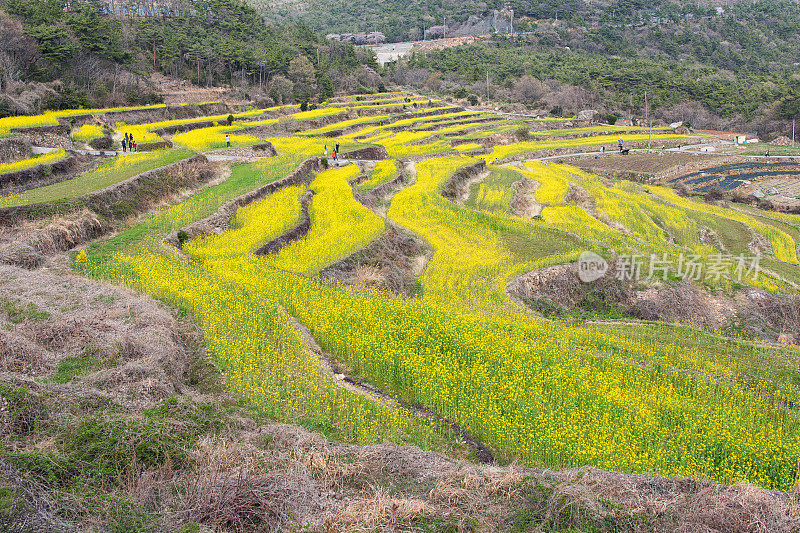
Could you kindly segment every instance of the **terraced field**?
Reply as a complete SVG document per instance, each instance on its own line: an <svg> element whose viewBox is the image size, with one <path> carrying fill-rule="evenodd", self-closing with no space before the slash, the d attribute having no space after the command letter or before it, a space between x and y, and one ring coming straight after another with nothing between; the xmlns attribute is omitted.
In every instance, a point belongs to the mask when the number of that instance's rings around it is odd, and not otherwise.
<svg viewBox="0 0 800 533"><path fill-rule="evenodd" d="M0 174L10 173L31 168L40 165L44 165L56 162L65 159L67 156L66 152L62 149L56 149L54 151L15 161L0 164Z"/></svg>
<svg viewBox="0 0 800 533"><path fill-rule="evenodd" d="M155 152L123 155L104 161L93 171L68 180L49 185L28 190L21 193L0 197L0 207L11 207L62 201L100 190L147 171L164 166L189 157L190 153L178 150L167 150Z"/></svg>
<svg viewBox="0 0 800 533"><path fill-rule="evenodd" d="M715 188L725 191L730 191L757 182L781 178L779 182L792 181L800 181L800 165L791 160L771 162L762 161L752 162L733 163L706 167L700 170L671 178L668 183L675 184L682 184L694 191L705 192ZM757 187L761 183L756 183Z"/></svg>
<svg viewBox="0 0 800 533"><path fill-rule="evenodd" d="M648 277L617 279L627 290L658 291L690 278L706 298L757 293L765 298L796 294L800 281L800 216L723 208L678 196L668 188L605 180L573 167L530 160L529 154L616 144L620 134L627 143L647 143L647 134L590 126L553 127L529 140L496 144L497 127L534 130L536 124L469 112L411 95L392 93L337 100L304 113L293 109L240 111L231 124L212 124L163 138L185 148L119 157L57 189L32 189L24 195L0 199L0 207L74 197L198 152L224 153L224 135L231 136L230 174L198 190L170 197L171 205L157 208L146 217L121 221L114 236L97 240L75 255L74 268L81 274L136 288L191 314L203 328L206 345L233 391L276 420L297 423L343 440L374 444L387 439L433 447L454 436L451 422L488 447L497 460L559 468L589 464L619 471L707 477L730 484L743 480L784 491L795 485L800 452L798 348L687 325L689 314L662 321L615 315L616 306L595 304L593 316L549 313L513 288L568 271L585 251L595 252L619 271L626 259ZM326 279L319 272L355 257L359 266L353 279ZM388 276L410 276L416 289L408 294L388 291ZM384 392L379 397L343 383L339 373ZM695 137L664 132L652 135L659 142L694 142ZM278 155L257 156L242 149L269 142ZM420 243L419 249L385 244L397 234ZM477 139L466 154L458 150L461 134ZM137 133L163 129L163 123L137 124ZM718 265L714 270L688 271L690 265ZM321 354L308 349L308 335L321 346ZM753 251L760 251L761 268L753 268ZM337 143L343 160L329 157Z"/></svg>

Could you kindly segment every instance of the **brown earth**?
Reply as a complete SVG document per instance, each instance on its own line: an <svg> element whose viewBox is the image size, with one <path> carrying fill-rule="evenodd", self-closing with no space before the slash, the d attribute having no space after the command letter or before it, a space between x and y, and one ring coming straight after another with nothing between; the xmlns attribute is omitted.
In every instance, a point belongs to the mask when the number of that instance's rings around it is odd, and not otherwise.
<svg viewBox="0 0 800 533"><path fill-rule="evenodd" d="M420 261L424 264L431 253L427 245L413 234L393 225L389 225L383 234L361 250L341 261L321 271L320 276L343 284L377 288L404 297L413 296L419 289L417 282L420 271L419 267Z"/></svg>
<svg viewBox="0 0 800 533"><path fill-rule="evenodd" d="M607 144L590 145L567 148L558 148L543 150L538 150L514 155L501 159L490 162L494 164L502 164L538 158L550 158L563 157L565 163L569 161L569 156L589 152L600 151L604 145L608 151L617 148L613 143L605 143ZM659 142L656 150L676 147L679 145L684 146L699 141L696 139L669 139ZM626 142L626 148L639 151L647 148L647 141ZM487 139L476 139L475 142L484 143ZM505 144L512 141L505 141L492 144ZM636 153L632 153L624 157L629 157Z"/></svg>
<svg viewBox="0 0 800 533"><path fill-rule="evenodd" d="M615 264L611 264L605 276L590 283L584 283L578 277L577 263L569 263L527 273L509 282L507 288L509 294L545 316L561 316L590 311L598 316L623 314L630 318L672 324L691 324L699 328L718 331L733 327L755 338L793 343L800 339L800 297L789 295L773 295L761 289L746 288L730 293L703 288L687 280L676 282L663 282L655 279L646 283L619 280L616 276Z"/></svg>
<svg viewBox="0 0 800 533"><path fill-rule="evenodd" d="M470 187L478 180L486 177L486 161L480 161L477 163L466 166L458 170L450 177L442 188L441 195L450 200L459 203L463 203L469 197L470 191Z"/></svg>
<svg viewBox="0 0 800 533"><path fill-rule="evenodd" d="M510 203L510 208L515 215L525 218L532 218L540 215L542 210L542 205L537 202L534 195L540 184L532 179L524 178L512 184L512 189L514 190L514 194Z"/></svg>
<svg viewBox="0 0 800 533"><path fill-rule="evenodd" d="M13 130L18 134L20 139L32 146L38 146L51 147L55 148L60 147L69 150L75 148L68 128L59 128L55 130L50 130L43 128L31 128L23 133L17 133L20 130Z"/></svg>
<svg viewBox="0 0 800 533"><path fill-rule="evenodd" d="M390 158L386 148L382 146L371 146L346 152L340 154L341 159L348 160L364 160L378 161Z"/></svg>
<svg viewBox="0 0 800 533"><path fill-rule="evenodd" d="M681 152L659 152L657 153L634 153L624 156L617 153L610 153L597 159L589 157L579 157L566 162L579 168L606 176L620 176L635 175L639 177L667 179L671 177L695 171L695 165L699 168L732 162L731 158L701 154L693 154Z"/></svg>
<svg viewBox="0 0 800 533"><path fill-rule="evenodd" d="M228 156L234 156L246 161L251 161L277 155L277 151L271 143L265 142L253 145L233 148L225 148L216 150L204 151L203 154L209 156L217 155Z"/></svg>

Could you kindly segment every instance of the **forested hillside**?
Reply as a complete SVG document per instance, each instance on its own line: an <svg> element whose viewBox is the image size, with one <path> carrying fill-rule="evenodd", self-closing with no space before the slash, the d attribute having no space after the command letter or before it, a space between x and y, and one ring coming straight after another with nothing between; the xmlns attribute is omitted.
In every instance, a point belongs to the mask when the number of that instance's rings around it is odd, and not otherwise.
<svg viewBox="0 0 800 533"><path fill-rule="evenodd" d="M612 116L642 115L646 113L644 97L648 91L648 103L655 116L669 122L687 121L697 126L721 129L746 127L762 131L777 131L789 124L787 120L796 115L800 106L800 78L789 70L772 74L749 71L728 71L696 61L676 61L665 56L655 57L616 56L582 50L554 50L535 42L535 38L525 36L513 39L503 38L468 46L457 47L412 56L407 66L396 67L393 76L400 83L419 84L440 92L449 92L457 98L471 94L483 97L486 93L486 75L490 76L489 92L492 99L522 104L529 108L567 115L591 108Z"/></svg>
<svg viewBox="0 0 800 533"><path fill-rule="evenodd" d="M154 71L204 87L231 86L240 98L266 104L325 100L335 92L371 92L392 83L475 102L486 97L530 111L571 114L590 107L608 117L645 115L644 94L648 90L653 116L666 122L686 121L697 127L756 131L763 136L790 135L790 118L797 115L800 99L800 53L798 4L792 0L761 0L724 4L634 0L546 2L437 2L417 0L402 4L389 0L375 2L334 0L317 4L279 1L268 4L263 0L137 0L124 1L0 0L0 115L32 113L45 109L150 103L161 99L149 78ZM495 35L472 45L412 55L409 60L380 71L369 50L324 38L327 32L381 31L391 41L420 38L427 28L456 35L486 27L493 9L503 9L501 17L513 17L516 35Z"/></svg>
<svg viewBox="0 0 800 533"><path fill-rule="evenodd" d="M327 43L304 25L267 25L255 10L239 0L187 0L153 16L131 16L98 2L65 2L61 0L8 0L0 3L0 95L0 115L50 108L57 109L109 104L146 103L158 100L158 95L149 90L146 78L154 71L187 80L202 86L232 84L243 88L242 96L257 96L246 92L256 86L278 103L330 96L334 88L330 77L358 88L360 79L349 76L355 72L364 75L360 62L371 63L370 55L357 56L352 46L335 43ZM55 90L32 90L30 83L47 82L60 81Z"/></svg>
<svg viewBox="0 0 800 533"><path fill-rule="evenodd" d="M463 99L472 94L472 102L489 94L493 101L520 104L527 110L568 114L588 108L596 109L608 117L645 115L644 94L648 90L654 117L670 122L685 121L702 128L754 130L763 136L790 135L790 119L797 114L800 82L800 9L794 0L717 1L689 2L678 0L618 0L602 1L580 0L531 2L490 0L461 2L332 0L325 3L248 0L270 20L301 20L320 32L382 32L389 41L415 40L423 37L454 36L485 32L495 12L513 21L515 35L500 34L466 48L459 47L418 54L389 73L392 82ZM486 88L487 70L491 83Z"/></svg>
<svg viewBox="0 0 800 533"><path fill-rule="evenodd" d="M664 52L674 55L685 54L709 61L723 68L745 67L758 70L778 64L788 65L800 61L798 4L792 0L767 0L724 2L688 2L684 0L658 0L651 2L640 0L587 1L583 0L547 0L532 2L520 0L455 1L415 0L401 2L394 0L332 0L322 3L305 0L247 0L271 20L301 20L320 32L382 31L390 42L420 39L425 28L447 23L449 34L457 34L459 29L471 16L484 16L494 10L513 9L516 32L531 32L546 36L544 44L577 46L609 53L637 54L643 50ZM558 25L552 28L549 23L558 21Z"/></svg>

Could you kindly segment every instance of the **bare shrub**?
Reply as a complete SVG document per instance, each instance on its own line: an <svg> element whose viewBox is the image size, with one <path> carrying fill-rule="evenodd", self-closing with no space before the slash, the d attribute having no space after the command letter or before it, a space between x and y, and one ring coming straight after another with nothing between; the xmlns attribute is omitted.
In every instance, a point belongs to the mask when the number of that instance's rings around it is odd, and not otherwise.
<svg viewBox="0 0 800 533"><path fill-rule="evenodd" d="M308 516L309 511L319 510L318 491L313 480L299 468L278 468L268 453L250 446L223 441L216 442L206 439L199 443L192 470L187 479L187 505L185 513L187 518L216 529L230 530L240 532L258 532L279 530Z"/></svg>
<svg viewBox="0 0 800 533"><path fill-rule="evenodd" d="M782 337L786 340L796 340L800 332L800 299L796 296L786 296L772 295L763 291L749 290L746 300L742 306L737 317L740 326L750 335L761 338L777 339Z"/></svg>
<svg viewBox="0 0 800 533"><path fill-rule="evenodd" d="M517 101L521 102L528 106L534 106L542 99L547 89L541 81L529 75L525 75L515 81L513 88L513 95Z"/></svg>
<svg viewBox="0 0 800 533"><path fill-rule="evenodd" d="M724 198L724 194L720 189L716 187L712 187L709 191L704 194L704 199L706 202L711 203L725 199Z"/></svg>
<svg viewBox="0 0 800 533"><path fill-rule="evenodd" d="M71 318L66 319L57 319L49 320L44 323L28 325L29 337L34 339L39 345L49 350L63 350L68 344L76 351L82 351L93 337L88 324L83 319Z"/></svg>
<svg viewBox="0 0 800 533"><path fill-rule="evenodd" d="M91 147L97 150L107 150L112 148L113 142L111 137L106 136L94 139L93 139L88 143Z"/></svg>
<svg viewBox="0 0 800 533"><path fill-rule="evenodd" d="M386 283L386 278L378 267L367 265L359 265L355 267L354 278L354 284L367 287L370 286L381 285Z"/></svg>

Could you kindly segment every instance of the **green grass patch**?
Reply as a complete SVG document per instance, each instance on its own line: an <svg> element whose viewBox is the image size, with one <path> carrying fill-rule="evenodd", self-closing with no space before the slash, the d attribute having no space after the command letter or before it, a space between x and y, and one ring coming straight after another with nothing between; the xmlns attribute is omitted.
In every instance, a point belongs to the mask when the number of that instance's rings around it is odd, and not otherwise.
<svg viewBox="0 0 800 533"><path fill-rule="evenodd" d="M87 375L102 368L113 366L117 359L116 357L105 355L98 347L90 346L84 349L82 353L76 356L69 356L63 359L58 365L55 373L50 379L51 382L62 384L70 382L77 377Z"/></svg>
<svg viewBox="0 0 800 533"><path fill-rule="evenodd" d="M506 168L489 166L490 173L488 177L480 183L476 183L471 186L469 199L464 204L468 207L484 210L489 212L510 213L510 205L514 192L510 185L525 178L519 172Z"/></svg>
<svg viewBox="0 0 800 533"><path fill-rule="evenodd" d="M47 411L44 401L40 396L32 394L23 388L6 385L0 385L0 396L6 405L5 422L5 429L15 436L24 437L31 434L39 429L47 418Z"/></svg>
<svg viewBox="0 0 800 533"><path fill-rule="evenodd" d="M54 486L66 487L86 483L98 487L107 487L119 480L137 474L140 469L157 468L167 463L176 468L184 468L190 465L189 451L199 437L226 431L234 422L230 415L237 406L182 401L172 397L164 400L141 416L130 416L123 413L102 412L62 424L55 432L55 448L47 451L33 450L18 451L2 450L4 457L20 469ZM7 399L7 388L0 388L0 394ZM21 395L16 390L11 394Z"/></svg>
<svg viewBox="0 0 800 533"><path fill-rule="evenodd" d="M191 157L191 153L180 150L163 150L154 152L133 154L120 156L104 161L97 169L74 178L50 185L29 190L18 194L0 198L0 208L60 201L74 198L97 191L125 180L144 172L158 168Z"/></svg>
<svg viewBox="0 0 800 533"><path fill-rule="evenodd" d="M33 302L29 302L25 303L17 299L0 298L0 304L8 319L13 324L18 324L24 321L31 321L33 322L45 320L50 318L50 313L39 309Z"/></svg>
<svg viewBox="0 0 800 533"><path fill-rule="evenodd" d="M24 508L24 500L18 490L10 486L4 486L0 484L0 531L11 531L10 526L12 522Z"/></svg>

